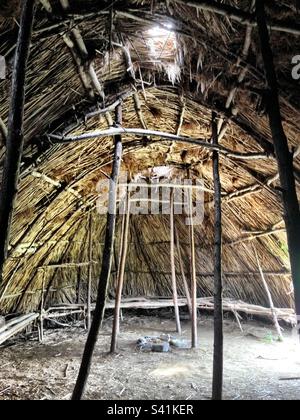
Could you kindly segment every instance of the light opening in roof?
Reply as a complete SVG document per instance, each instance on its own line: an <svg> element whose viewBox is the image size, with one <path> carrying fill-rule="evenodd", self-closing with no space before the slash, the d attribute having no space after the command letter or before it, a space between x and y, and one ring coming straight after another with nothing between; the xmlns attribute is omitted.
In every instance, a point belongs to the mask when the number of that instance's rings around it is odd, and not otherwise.
<svg viewBox="0 0 300 420"><path fill-rule="evenodd" d="M165 70L167 74L170 81L174 84L180 78L181 70L180 66L178 62L178 46L176 34L172 23L166 23L159 26L157 25L147 31L147 44L149 48L150 52L150 57L152 62L162 66Z"/></svg>
<svg viewBox="0 0 300 420"><path fill-rule="evenodd" d="M167 38L173 34L175 34L172 32L173 26L171 23L168 23L162 26L156 26L148 30L148 34L152 37L154 38L158 37L162 37Z"/></svg>
<svg viewBox="0 0 300 420"><path fill-rule="evenodd" d="M147 31L148 44L150 48L150 52L152 57L156 59L163 59L171 55L175 56L177 45L176 35L172 30L173 26L170 22L160 26L155 26Z"/></svg>

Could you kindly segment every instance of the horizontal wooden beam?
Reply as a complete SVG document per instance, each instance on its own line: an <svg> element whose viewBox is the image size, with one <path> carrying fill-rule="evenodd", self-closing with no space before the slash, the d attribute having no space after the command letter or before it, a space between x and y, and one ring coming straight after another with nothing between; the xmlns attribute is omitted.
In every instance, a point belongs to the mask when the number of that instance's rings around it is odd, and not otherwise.
<svg viewBox="0 0 300 420"><path fill-rule="evenodd" d="M54 134L49 134L48 137L53 143L66 144L76 142L81 142L94 139L106 137L113 137L119 135L124 135L144 137L158 137L165 140L191 144L211 150L219 152L229 158L234 158L244 160L273 159L273 158L264 153L241 153L233 151L220 145L214 145L205 140L176 135L160 131L148 130L136 128L115 127L106 130L89 132L78 136L65 136Z"/></svg>
<svg viewBox="0 0 300 420"><path fill-rule="evenodd" d="M90 262L69 263L59 264L52 264L38 267L38 270L52 269L56 269L60 268L64 269L75 268L83 267L87 267L91 264L95 264L96 265L100 263L96 261L92 261Z"/></svg>
<svg viewBox="0 0 300 420"><path fill-rule="evenodd" d="M223 196L222 199L225 203L229 203L235 200L247 197L251 195L260 193L262 192L273 184L278 178L278 174L270 176L263 184L262 182L249 185L236 190Z"/></svg>
<svg viewBox="0 0 300 420"><path fill-rule="evenodd" d="M201 185L196 184L172 183L173 182L167 183L162 182L160 183L146 183L136 182L132 181L132 182L125 184L127 183L121 183L117 185L120 187L125 187L130 189L131 187L140 188L148 188L152 189L165 188L169 188L189 190L198 190L210 193L214 193L214 191L205 187ZM130 202L136 202L143 201L143 199L130 199ZM160 200L153 200L146 198L145 201L160 202L162 201ZM184 203L180 203L178 204L182 204Z"/></svg>
<svg viewBox="0 0 300 420"><path fill-rule="evenodd" d="M250 233L249 236L244 237L231 242L225 243L225 245L230 246L235 245L246 242L255 240L260 238L277 234L286 232L286 228L279 228L275 229L271 229L266 231L256 232Z"/></svg>
<svg viewBox="0 0 300 420"><path fill-rule="evenodd" d="M130 202L133 203L144 203L149 204L154 203L163 205L164 204L170 204L170 201L166 200L145 198L137 198L135 199L131 199ZM182 206L186 203L182 202L174 202L174 205L177 206ZM123 203L125 201L122 199L116 201L119 202ZM146 187L148 186L144 185L140 188ZM136 186L135 184L132 185Z"/></svg>

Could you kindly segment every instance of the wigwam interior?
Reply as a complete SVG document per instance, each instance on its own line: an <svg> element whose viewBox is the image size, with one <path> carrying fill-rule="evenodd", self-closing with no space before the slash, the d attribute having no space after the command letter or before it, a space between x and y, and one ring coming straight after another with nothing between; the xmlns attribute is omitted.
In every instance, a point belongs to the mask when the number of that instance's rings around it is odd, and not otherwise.
<svg viewBox="0 0 300 420"><path fill-rule="evenodd" d="M213 311L218 298L218 255L216 202L222 206L222 253L223 309L232 315L231 324L243 330L240 317L259 317L270 331L278 322L288 327L287 336L296 323L295 306L300 310L300 279L296 261L300 254L294 234L300 225L299 205L293 208L299 217L291 220L288 208L292 194L285 192L284 174L291 176L299 199L300 163L299 127L300 119L300 83L297 79L297 56L300 52L300 27L297 1L266 1L263 15L253 0L235 1L131 0L123 1L41 0L36 2L29 58L25 71L24 147L18 172L18 189L10 227L6 236L7 249L0 286L0 312L5 319L0 327L0 343L5 345L28 326L43 338L43 327L64 326L85 320L89 327L95 306L101 311L101 296L108 296L106 314L112 315L123 270L122 308L157 310L162 307L178 308L182 314L188 314L186 296L191 294L190 310L195 327L195 311L198 304L198 335L200 350L202 339L211 340L212 324L203 318ZM130 181L151 183L160 180L171 185L189 179L194 184L201 182L203 221L191 228L186 222L186 215L154 214L131 214L126 231L126 216L118 215L110 220L106 213L99 214L99 194L108 193L116 154L115 143L121 138L123 146L120 169ZM5 79L0 80L0 179L4 187L9 147L13 148L11 114L13 109L12 82L21 73L13 58L21 52L22 10L25 16L29 1L2 1L0 5L0 55L6 59ZM277 114L277 124L282 123L292 158L292 170L282 164L278 147L278 130L274 129L275 102L271 71L264 60L269 49L262 39L265 21L271 39L265 40L273 52L281 116ZM92 371L94 391L87 395L91 398L145 398L134 387L130 396L120 390L102 394ZM198 375L192 379L197 382L190 399L206 398L210 375ZM273 376L269 384L273 398L297 398L296 383L287 385L282 396L275 385ZM126 318L137 314L124 311L126 322L120 336L127 352L131 352L130 322ZM19 383L13 379L3 398L31 397L13 390ZM135 330L136 337L149 333L152 321L156 332L161 331L150 316L144 331ZM115 223L115 243L107 250L110 223ZM70 393L75 381L80 359L78 354L70 379ZM36 393L32 398L64 398L62 390L55 395ZM285 337L289 344L270 344L275 353L280 345L290 349L294 342L290 337ZM5 214L6 195L1 195L1 230ZM189 396L174 389L167 398L184 398ZM102 271L108 264L110 272L107 291ZM297 362L286 369L289 376L296 376ZM160 379L156 380L157 391L148 398L160 398ZM189 322L184 322L184 337L189 338ZM45 328L44 347L52 344ZM216 179L218 167L221 186L219 198ZM241 337L247 347L247 324ZM195 187L190 201L195 205L197 198ZM164 333L173 333L168 321ZM0 383L5 390L5 378L0 374ZM74 330L74 339L85 332ZM104 331L112 330L108 319ZM262 392L251 397L266 398ZM226 391L226 398L238 397L230 393ZM197 366L197 351L192 365ZM236 386L242 378L235 376ZM228 326L226 332L229 337L232 332ZM240 395L249 399L251 393ZM242 352L242 345L235 350Z"/></svg>

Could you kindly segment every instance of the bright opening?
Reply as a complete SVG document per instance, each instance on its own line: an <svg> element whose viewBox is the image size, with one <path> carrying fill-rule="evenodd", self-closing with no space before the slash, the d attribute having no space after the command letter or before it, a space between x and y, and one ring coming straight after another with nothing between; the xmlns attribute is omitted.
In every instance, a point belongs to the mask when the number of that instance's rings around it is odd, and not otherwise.
<svg viewBox="0 0 300 420"><path fill-rule="evenodd" d="M176 34L173 30L173 26L170 22L160 26L155 26L147 31L147 43L150 50L150 56L153 61L154 62L163 66L167 74L170 81L174 83L179 80L181 72L181 67L178 61L178 45L177 41Z"/></svg>
<svg viewBox="0 0 300 420"><path fill-rule="evenodd" d="M162 26L155 26L148 30L148 44L150 48L150 52L153 58L158 59L162 59L167 56L167 58L171 54L174 56L177 46L176 34L172 31L173 25L169 23Z"/></svg>
<svg viewBox="0 0 300 420"><path fill-rule="evenodd" d="M156 26L149 30L148 32L150 36L154 38L157 37L163 37L168 38L172 33L172 31L173 25L169 23L165 25L163 26L165 27L160 26Z"/></svg>

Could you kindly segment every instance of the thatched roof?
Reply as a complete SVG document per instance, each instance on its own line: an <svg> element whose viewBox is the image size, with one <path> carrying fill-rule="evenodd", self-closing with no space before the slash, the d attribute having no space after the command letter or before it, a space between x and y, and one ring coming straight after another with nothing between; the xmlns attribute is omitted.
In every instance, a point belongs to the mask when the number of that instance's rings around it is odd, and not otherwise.
<svg viewBox="0 0 300 420"><path fill-rule="evenodd" d="M3 285L0 294L0 311L26 311L36 309L40 303L42 283L49 290L48 303L74 302L78 295L85 296L88 267L71 266L75 263L88 261L88 240L89 212L93 214L93 229L94 291L99 277L105 218L94 211L97 183L110 173L113 145L111 138L101 138L78 143L56 145L49 137L50 133L75 135L88 131L105 129L110 121L109 114L86 118L87 114L112 104L123 94L123 126L129 128L146 128L211 141L211 111L216 110L223 124L222 146L237 152L260 154L256 160L221 156L221 174L223 194L224 260L225 296L258 304L268 304L258 271L253 245L257 248L276 306L292 306L292 295L287 246L273 144L265 111L263 92L265 81L257 34L250 10L251 1L202 2L133 0L129 1L102 2L73 0L61 1L39 1L34 31L26 86L25 145L21 179ZM127 265L125 291L127 295L170 295L171 281L168 216L132 216L130 249ZM300 49L300 30L295 1L269 2L268 13L279 80L283 120L291 149L299 147L300 84L291 77L291 59ZM169 165L184 174L189 167L194 177L203 179L206 187L213 190L211 153L208 149L183 143L174 144L158 138L143 138L124 135L125 155L122 167L133 176L151 167ZM17 34L18 6L1 0L0 8L0 54L7 58L7 79L0 82L0 121L7 124L12 63ZM199 296L210 296L213 292L213 219L212 194L205 193L206 211L204 223L196 231ZM176 220L188 274L189 270L189 231L179 216ZM5 130L2 126L0 157L2 165L5 150ZM295 176L300 182L300 158L295 156ZM208 6L209 2L222 9L214 13ZM93 83L93 68L100 83ZM244 12L236 16L232 13L238 8ZM63 10L62 4L70 3L69 9ZM224 16L230 12L234 19Z"/></svg>

